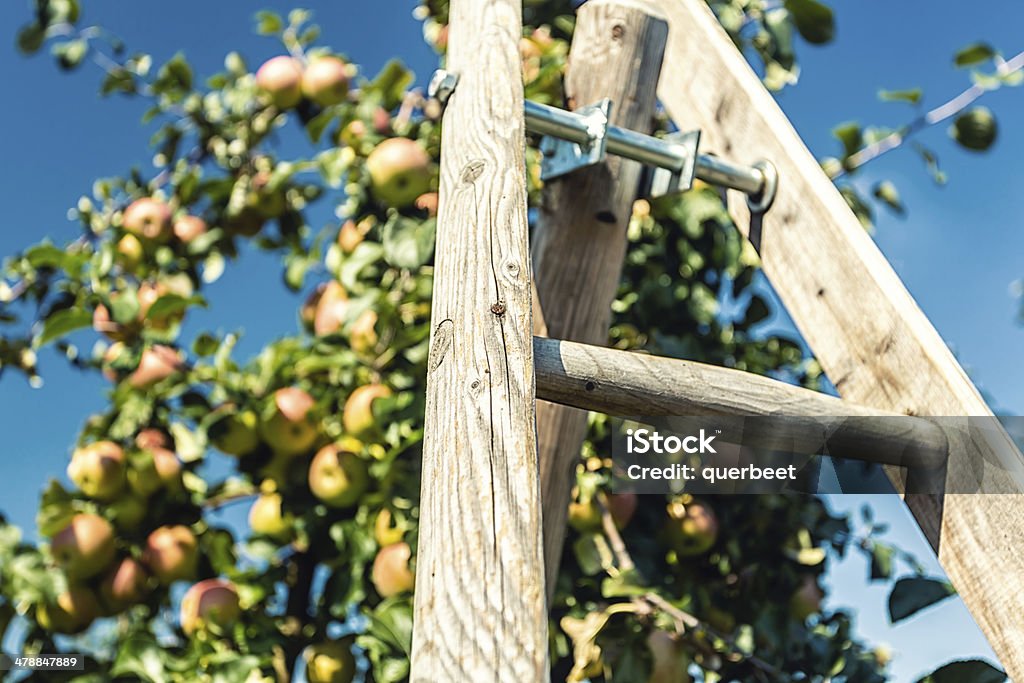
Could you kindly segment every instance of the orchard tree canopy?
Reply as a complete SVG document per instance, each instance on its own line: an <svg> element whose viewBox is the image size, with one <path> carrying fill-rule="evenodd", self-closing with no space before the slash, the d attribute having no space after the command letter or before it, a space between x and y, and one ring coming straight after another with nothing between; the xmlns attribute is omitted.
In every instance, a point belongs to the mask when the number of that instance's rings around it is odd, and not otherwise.
<svg viewBox="0 0 1024 683"><path fill-rule="evenodd" d="M70 674L37 672L32 680L287 681L303 670L309 681L408 680L428 333L429 329L441 112L399 60L368 74L303 11L257 13L256 31L280 45L280 55L260 65L225 46L223 71L198 74L182 54L162 63L111 33L76 0L35 0L16 41L26 56L49 50L58 67L90 79L101 66L100 93L146 101L154 165L96 181L70 210L81 234L64 245L44 240L5 260L0 276L0 374L39 383L39 349L52 346L73 366L109 379L106 410L86 418L66 471L71 485L42 480L36 545L0 518L0 632L25 653L86 652L86 670ZM852 551L871 557L871 581L891 582L890 617L901 620L952 594L949 584L926 575L914 559L883 540L884 524L835 516L814 496L636 496L609 492L611 421L594 413L577 469L570 534L551 608L554 681L885 681L890 654L862 643L847 609L823 610L820 579L834 559ZM776 307L754 283L758 256L733 227L717 192L702 184L682 197L636 201L628 230L629 248L608 343L618 348L703 360L820 388L820 368L795 339L757 332ZM181 323L206 302L207 288L253 248L279 255L284 286L305 295L293 327L251 359L236 355L237 336L206 331L185 338ZM833 10L816 0L710 2L723 25L776 90L797 82L799 43L826 44L834 34ZM575 21L567 0L527 0L521 51L526 98L563 107L561 80ZM938 117L922 115L896 131L846 124L835 129L843 151L823 165L838 182ZM957 54L957 65L974 69L974 94L1021 82L1020 66L980 43ZM954 140L970 150L986 149L998 135L994 116L964 99L948 109ZM417 10L425 38L444 60L448 3L428 0ZM868 198L843 184L847 199L868 224L874 202L904 211L894 184L886 181ZM972 661L943 665L932 680L1003 680L992 664ZM217 525L209 512L236 502L251 506L246 529ZM530 203L540 202L540 155L532 139L527 152ZM283 141L286 126L304 133L317 152L298 156ZM338 221L312 226L306 212L314 203L331 207ZM201 474L209 458L231 463L231 475L215 480ZM917 107L920 91L884 92L887 100ZM932 150L917 148L937 181L944 179ZM743 306L725 316L720 303L725 293Z"/></svg>

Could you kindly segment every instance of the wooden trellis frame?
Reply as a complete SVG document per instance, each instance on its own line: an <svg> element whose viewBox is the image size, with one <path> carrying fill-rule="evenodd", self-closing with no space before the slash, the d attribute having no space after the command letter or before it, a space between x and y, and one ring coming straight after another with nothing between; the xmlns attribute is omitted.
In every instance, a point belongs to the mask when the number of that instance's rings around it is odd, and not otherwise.
<svg viewBox="0 0 1024 683"><path fill-rule="evenodd" d="M754 414L784 408L820 415L839 410L848 415L989 416L993 415L954 358L702 0L592 0L582 11L626 16L637 11L660 14L669 26L666 60L657 91L679 126L702 129L707 149L745 161L769 158L779 169L778 193L770 213L751 217L741 195L729 193L730 213L758 250L767 276L841 395L856 405L713 367L658 366L649 376L677 370L674 392L635 381L649 365L673 361L637 357L555 340L531 340L531 279L527 245L523 105L517 45L521 31L521 9L515 0L451 0L448 65L462 79L446 110L428 395L412 667L412 681L545 681L549 680L535 408L535 373L541 397L582 408L610 411L625 394L639 400L692 402L688 414ZM905 495L906 502L1011 678L1024 680L1024 547L1024 495ZM1024 469L1024 459L1004 430L954 447L946 481L952 491L970 474L970 460L983 457ZM564 496L545 486L545 518L564 519ZM603 297L594 296L587 319L604 321ZM579 390L587 372L601 377L601 391ZM579 454L563 444L543 457L574 459ZM548 567L562 542L547 543ZM599 278L619 277L613 262ZM633 14L634 25L658 24ZM549 461L543 467L564 470L564 463ZM926 426L914 433L931 439Z"/></svg>

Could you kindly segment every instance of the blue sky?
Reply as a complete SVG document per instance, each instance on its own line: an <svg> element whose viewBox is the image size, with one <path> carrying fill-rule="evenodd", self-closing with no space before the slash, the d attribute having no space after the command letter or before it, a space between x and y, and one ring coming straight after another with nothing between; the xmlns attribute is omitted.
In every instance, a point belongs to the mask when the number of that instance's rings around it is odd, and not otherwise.
<svg viewBox="0 0 1024 683"><path fill-rule="evenodd" d="M1002 116L1001 136L991 154L976 155L958 150L940 128L920 138L935 148L951 180L946 188L935 188L915 155L901 150L869 166L862 181L865 187L881 177L895 179L910 210L904 221L880 212L876 239L926 313L997 408L1018 415L1024 407L1024 368L1019 361L1024 332L1015 319L1018 307L1008 288L1024 271L1024 195L1018 187L1024 128L1007 125L1024 110L1024 88L987 95L984 102ZM71 75L61 74L47 56L24 60L13 49L14 30L28 15L28 2L0 2L0 79L6 91L0 112L0 203L4 207L5 227L0 230L0 254L9 254L47 235L59 242L74 238L77 228L66 220L66 212L98 177L123 173L133 165L147 167L149 130L138 123L145 104L122 99L104 100L95 95L100 73L91 66ZM801 45L802 83L780 95L780 102L815 154L822 156L838 150L829 130L844 120L896 125L913 114L907 105L880 104L875 96L879 88L924 87L926 105L936 105L967 87L966 75L950 68L954 50L981 38L1012 54L1024 48L1021 32L1024 8L1017 0L997 0L978 7L952 0L923 3L837 0L837 41L824 49ZM0 429L4 446L0 476L0 509L18 523L31 529L42 480L63 470L70 447L86 414L103 407L103 381L68 372L57 359L44 355L46 387L34 391L13 374L0 383ZM218 70L228 49L240 50L253 66L278 51L273 41L254 35L251 14L263 5L285 10L292 6L277 1L258 4L181 0L173 5L86 0L86 20L102 23L134 48L149 50L158 62L183 49L200 74ZM963 606L953 600L892 629L886 624L884 589L863 586L868 567L855 557L840 564L829 578L832 605L855 605L861 632L871 641L891 643L900 654L894 664L894 681L914 680L936 662L989 651ZM324 30L324 41L373 72L395 54L412 64L422 84L434 66L434 54L422 43L419 24L411 18L412 1L393 2L308 2ZM250 354L275 335L294 329L296 298L283 291L277 265L259 254L248 254L212 288L210 309L191 318L191 329L247 330L240 352ZM878 516L894 524L891 537L939 571L919 533L893 496L873 499ZM863 500L836 496L834 508L856 510Z"/></svg>

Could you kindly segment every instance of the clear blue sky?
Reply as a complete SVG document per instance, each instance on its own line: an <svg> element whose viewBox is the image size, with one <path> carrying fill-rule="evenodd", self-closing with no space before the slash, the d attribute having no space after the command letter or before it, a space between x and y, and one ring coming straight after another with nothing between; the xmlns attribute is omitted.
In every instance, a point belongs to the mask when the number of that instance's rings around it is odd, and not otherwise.
<svg viewBox="0 0 1024 683"><path fill-rule="evenodd" d="M1016 304L1009 292L1010 283L1024 274L1024 194L1019 189L1020 158L1024 152L1024 127L1004 125L993 153L979 156L959 151L939 129L926 134L951 177L948 188L934 188L914 154L898 152L869 167L864 184L885 176L895 179L911 212L905 221L880 214L876 239L932 321L997 407L1018 415L1024 407L1024 369L1019 361L1024 332L1015 322ZM64 215L96 177L124 173L131 165L147 166L149 131L138 123L144 104L120 99L102 100L95 94L100 72L89 67L71 75L60 74L47 56L24 60L13 49L14 30L28 14L28 1L0 2L0 78L6 93L0 112L0 200L6 217L0 235L0 254L9 254L47 235L61 243L77 234ZM824 156L837 148L828 131L841 120L858 119L864 123L899 124L910 115L910 108L877 103L877 89L924 86L927 104L936 105L965 87L966 75L952 71L949 58L959 46L984 38L1010 54L1024 48L1024 7L1016 0L997 0L980 8L949 0L926 4L835 0L839 28L837 42L825 48L799 47L803 71L800 85L785 92L779 100L815 154ZM86 414L103 406L103 381L66 371L59 360L43 354L47 386L34 391L13 374L0 383L0 427L4 448L0 468L0 511L31 530L42 480L63 470L70 447ZM181 0L173 5L86 0L86 20L102 23L136 48L151 51L159 62L182 49L203 75L219 69L226 50L240 50L253 65L277 52L273 41L253 35L251 13L265 4L285 11L291 6L277 1L258 4ZM990 652L961 604L951 601L893 629L886 624L884 589L864 587L867 566L857 556L840 564L829 578L832 604L854 606L862 633L873 642L889 642L900 653L893 667L895 681L912 681L937 661ZM310 2L328 43L372 71L397 54L413 66L422 84L434 66L434 55L421 41L419 23L411 18L412 2ZM296 300L280 286L279 267L257 254L246 254L212 289L210 310L192 317L190 328L246 329L241 353L252 353L273 336L294 328ZM878 516L894 523L891 537L926 560L930 552L894 497L874 499ZM1007 123L1024 113L1024 89L996 93L984 99ZM831 503L838 509L858 509L861 498L837 497Z"/></svg>

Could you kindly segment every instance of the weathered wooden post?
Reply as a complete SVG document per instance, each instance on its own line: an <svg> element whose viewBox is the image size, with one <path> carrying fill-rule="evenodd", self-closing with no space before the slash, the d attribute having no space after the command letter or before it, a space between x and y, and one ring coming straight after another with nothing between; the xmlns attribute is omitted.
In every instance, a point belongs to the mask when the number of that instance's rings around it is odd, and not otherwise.
<svg viewBox="0 0 1024 683"><path fill-rule="evenodd" d="M531 277L527 234L524 108L518 42L521 36L521 4L515 0L451 0L448 65L461 79L446 108L442 143L440 196L426 410L411 680L422 683L547 681L549 676L546 602L541 537L541 514L535 430L534 379L531 326Z"/></svg>
<svg viewBox="0 0 1024 683"><path fill-rule="evenodd" d="M547 185L533 239L532 252L537 292L543 319L534 318L534 331L556 338L602 344L607 342L612 303L619 282L626 246L626 230L637 193L641 164L610 155L603 163L554 180ZM650 7L636 0L592 0L579 9L566 78L566 91L572 110L610 97L612 103L610 123L641 132L650 132L655 106L655 94L667 37L667 25ZM586 428L586 411L541 401L537 404L538 438L544 511L544 545L549 594L553 590L565 537L567 511L574 474Z"/></svg>
<svg viewBox="0 0 1024 683"><path fill-rule="evenodd" d="M731 192L729 206L738 225L758 248L766 274L803 335L842 396L866 405L906 414L940 416L992 416L991 411L946 346L791 125L702 0L654 0L671 25L667 59L676 68L665 70L658 89L663 102L679 126L701 128L705 148L744 161L767 158L777 166L780 177L775 205L767 215L751 217L742 196ZM938 551L938 558L1009 674L1014 680L1024 680L1024 592L1024 499L1021 495L952 493L941 497L907 495L907 503L924 533ZM976 441L953 455L992 462L1002 459L1019 469L1022 457L1005 431L992 429L985 440ZM947 490L969 490L970 462L951 462Z"/></svg>

